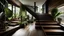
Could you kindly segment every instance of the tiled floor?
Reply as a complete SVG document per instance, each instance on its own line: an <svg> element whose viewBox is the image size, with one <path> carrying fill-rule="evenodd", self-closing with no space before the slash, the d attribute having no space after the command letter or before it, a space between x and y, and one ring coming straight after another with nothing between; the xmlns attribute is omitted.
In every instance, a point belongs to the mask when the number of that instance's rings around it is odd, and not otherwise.
<svg viewBox="0 0 64 36"><path fill-rule="evenodd" d="M44 32L41 31L43 30L36 30L35 28L35 24L34 23L29 25L24 29L20 29L13 34L12 36L44 36Z"/></svg>

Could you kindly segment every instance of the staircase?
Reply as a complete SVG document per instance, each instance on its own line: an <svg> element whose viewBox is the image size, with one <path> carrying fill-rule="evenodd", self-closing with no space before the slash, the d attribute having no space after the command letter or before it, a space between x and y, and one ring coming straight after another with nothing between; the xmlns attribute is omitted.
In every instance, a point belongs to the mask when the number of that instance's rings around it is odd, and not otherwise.
<svg viewBox="0 0 64 36"><path fill-rule="evenodd" d="M49 22L42 24L43 23L39 23L43 25L41 26L44 28L44 32L48 35L46 36L63 36L64 34L63 34L64 32L61 28L61 26L52 22L51 24L50 22L48 23ZM49 25L49 23L50 23L50 24Z"/></svg>
<svg viewBox="0 0 64 36"><path fill-rule="evenodd" d="M52 17L48 14L40 15L34 12L30 7L24 6L28 12L38 20L48 20L48 21L36 21L36 25L39 25L37 26L41 25L44 29L44 31L47 35L48 36L63 36L64 34L63 35L64 31L60 28L62 27L58 24L57 23L56 21L50 21L49 20L53 20Z"/></svg>

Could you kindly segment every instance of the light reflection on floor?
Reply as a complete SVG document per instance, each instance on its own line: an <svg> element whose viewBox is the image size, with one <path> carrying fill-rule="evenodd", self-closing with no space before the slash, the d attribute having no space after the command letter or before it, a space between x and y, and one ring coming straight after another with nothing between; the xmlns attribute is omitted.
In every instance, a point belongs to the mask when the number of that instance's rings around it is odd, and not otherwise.
<svg viewBox="0 0 64 36"><path fill-rule="evenodd" d="M28 32L24 29L20 29L11 36L27 36L28 34Z"/></svg>
<svg viewBox="0 0 64 36"><path fill-rule="evenodd" d="M12 36L43 36L43 35L42 31L39 31L35 30L35 24L34 23L29 25L28 24L27 29L20 29L13 34Z"/></svg>

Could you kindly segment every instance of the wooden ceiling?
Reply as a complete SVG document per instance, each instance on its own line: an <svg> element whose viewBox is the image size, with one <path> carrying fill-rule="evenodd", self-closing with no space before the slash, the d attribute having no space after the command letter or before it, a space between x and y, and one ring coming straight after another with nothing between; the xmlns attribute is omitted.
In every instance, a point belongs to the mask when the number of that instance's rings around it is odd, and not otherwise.
<svg viewBox="0 0 64 36"><path fill-rule="evenodd" d="M58 7L63 4L64 4L64 0L49 0L48 3L49 11L50 11L54 8Z"/></svg>

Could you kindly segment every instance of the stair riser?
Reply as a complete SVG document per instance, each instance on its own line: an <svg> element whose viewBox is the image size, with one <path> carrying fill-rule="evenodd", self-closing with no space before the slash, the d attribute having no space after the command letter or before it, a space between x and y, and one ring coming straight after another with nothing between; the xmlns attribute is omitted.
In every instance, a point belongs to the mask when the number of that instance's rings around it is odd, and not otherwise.
<svg viewBox="0 0 64 36"><path fill-rule="evenodd" d="M59 25L57 24L35 24L38 25Z"/></svg>
<svg viewBox="0 0 64 36"><path fill-rule="evenodd" d="M43 28L46 29L62 29L60 28Z"/></svg>
<svg viewBox="0 0 64 36"><path fill-rule="evenodd" d="M49 36L64 36L64 35L46 35Z"/></svg>
<svg viewBox="0 0 64 36"><path fill-rule="evenodd" d="M64 32L46 32L47 35L64 35Z"/></svg>
<svg viewBox="0 0 64 36"><path fill-rule="evenodd" d="M56 28L58 27L42 27L45 29L62 29L60 27Z"/></svg>

